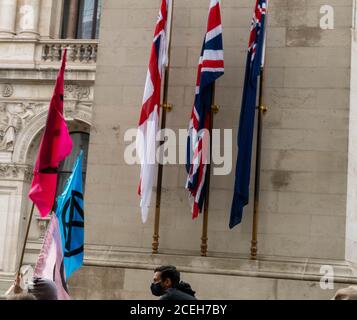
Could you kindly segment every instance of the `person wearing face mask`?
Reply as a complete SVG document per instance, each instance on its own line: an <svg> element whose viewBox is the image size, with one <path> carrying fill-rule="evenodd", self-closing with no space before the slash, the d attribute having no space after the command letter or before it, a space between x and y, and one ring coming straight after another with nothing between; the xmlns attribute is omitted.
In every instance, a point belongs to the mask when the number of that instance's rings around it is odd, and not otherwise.
<svg viewBox="0 0 357 320"><path fill-rule="evenodd" d="M180 280L180 272L173 266L162 266L154 269L154 275L153 282L151 285L151 291L154 296L160 297L160 300L198 300L195 296L195 291L192 290L191 285Z"/></svg>

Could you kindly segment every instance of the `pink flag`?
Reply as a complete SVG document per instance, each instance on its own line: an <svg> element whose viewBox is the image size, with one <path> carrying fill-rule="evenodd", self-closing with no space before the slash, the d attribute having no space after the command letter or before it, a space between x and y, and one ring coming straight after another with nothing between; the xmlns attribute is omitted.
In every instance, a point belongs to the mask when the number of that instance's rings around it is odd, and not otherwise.
<svg viewBox="0 0 357 320"><path fill-rule="evenodd" d="M64 96L64 77L66 62L67 49L65 49L63 54L62 65L58 75L52 99L50 105L44 134L42 138L38 155L34 171L34 176L29 194L29 197L37 207L42 217L47 216L51 211L54 203L57 183L58 169L60 162L64 160L72 151L72 143L63 114Z"/></svg>
<svg viewBox="0 0 357 320"><path fill-rule="evenodd" d="M64 266L64 257L63 253L61 235L60 233L58 219L56 215L54 214L51 219L38 260L34 272L34 277L36 277L50 280L55 282L57 289L58 300L70 300L70 296L69 296L66 282Z"/></svg>

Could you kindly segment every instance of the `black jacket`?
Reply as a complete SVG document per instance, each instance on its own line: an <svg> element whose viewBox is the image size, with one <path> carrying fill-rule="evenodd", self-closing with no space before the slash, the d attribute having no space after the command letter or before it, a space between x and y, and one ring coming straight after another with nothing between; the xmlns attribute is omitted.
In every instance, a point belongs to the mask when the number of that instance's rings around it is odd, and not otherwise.
<svg viewBox="0 0 357 320"><path fill-rule="evenodd" d="M195 291L193 291L189 283L181 282L180 283L176 288L169 288L163 296L161 296L160 300L198 300L195 296Z"/></svg>

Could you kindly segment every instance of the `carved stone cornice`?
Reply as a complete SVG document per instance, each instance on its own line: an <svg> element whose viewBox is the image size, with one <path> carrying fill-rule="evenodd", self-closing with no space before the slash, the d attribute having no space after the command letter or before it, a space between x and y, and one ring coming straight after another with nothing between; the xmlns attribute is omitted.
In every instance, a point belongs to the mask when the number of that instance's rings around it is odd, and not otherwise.
<svg viewBox="0 0 357 320"><path fill-rule="evenodd" d="M0 151L13 151L15 146L16 138L20 131L25 128L35 115L39 113L46 108L44 104L33 102L28 102L28 103L9 101L5 101L0 103Z"/></svg>
<svg viewBox="0 0 357 320"><path fill-rule="evenodd" d="M14 91L13 86L10 84L4 84L3 86L2 84L1 92L1 96L7 98L8 98L12 96Z"/></svg>
<svg viewBox="0 0 357 320"><path fill-rule="evenodd" d="M21 102L11 101L0 101L0 151L6 151L10 152L14 151L17 140L20 133L27 129L32 122L36 122L38 117L42 115L47 116L48 106L48 102L38 101ZM79 119L87 123L91 123L92 103L93 103L90 99L90 87L84 87L77 85L68 85L66 93L68 98L65 102L65 116L67 120ZM37 124L42 127L43 123L42 122ZM41 130L39 126L36 130Z"/></svg>
<svg viewBox="0 0 357 320"><path fill-rule="evenodd" d="M91 90L89 86L82 86L74 84L67 84L69 85L65 85L65 93L64 95L65 99L72 99L80 101L81 100L89 100L90 98L90 96Z"/></svg>
<svg viewBox="0 0 357 320"><path fill-rule="evenodd" d="M0 163L0 179L5 180L11 180L22 181L30 183L32 179L32 168L31 166L12 164L6 164Z"/></svg>

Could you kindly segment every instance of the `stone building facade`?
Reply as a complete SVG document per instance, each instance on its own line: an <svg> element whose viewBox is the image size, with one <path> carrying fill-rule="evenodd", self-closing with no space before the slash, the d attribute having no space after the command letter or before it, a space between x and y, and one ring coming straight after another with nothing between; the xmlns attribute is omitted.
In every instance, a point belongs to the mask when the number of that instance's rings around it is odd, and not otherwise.
<svg viewBox="0 0 357 320"><path fill-rule="evenodd" d="M63 13L68 6L65 1L47 0L0 0L0 7L0 293L12 283L18 262L31 205L27 197L32 177L33 167L39 144L40 137L45 124L48 109L63 49L68 48L68 66L66 74L65 99L65 116L71 132L75 135L81 133L88 136L92 122L93 91L95 76L98 39L86 39L78 38L75 33L76 26L63 32ZM48 220L41 220L36 211L30 230L28 250L36 255L41 244ZM73 8L67 13L77 17L81 5L80 1L71 1Z"/></svg>
<svg viewBox="0 0 357 320"><path fill-rule="evenodd" d="M16 17L0 26L0 58L1 118L5 128L2 140L0 192L2 201L0 216L8 225L0 235L0 280L13 275L16 259L29 206L26 195L34 155L45 116L58 61L58 49L64 46L92 48L88 59L72 60L66 75L68 95L66 102L66 116L71 126L91 127L85 199L86 230L85 265L70 281L70 289L74 298L97 299L151 299L149 288L154 267L168 263L177 265L202 299L299 299L332 298L336 289L357 282L356 180L355 115L354 107L356 83L354 74L356 53L355 20L355 0L271 0L268 25L264 96L269 111L264 118L262 176L259 233L259 257L255 262L249 259L252 222L252 204L245 211L242 225L232 230L227 229L234 184L234 169L229 176L212 176L208 239L209 257L200 257L202 218L192 222L187 194L184 189L186 174L183 165L165 166L164 171L160 233L160 255L151 255L154 213L152 207L148 224L142 226L137 193L139 167L126 164L124 160L126 130L137 126L154 26L160 0L104 0L99 35L98 58L96 62L96 40L59 40L63 34L74 35L70 22L61 34L61 1L18 1L15 8L10 1L0 0L1 4ZM193 101L197 63L205 30L209 0L175 0L169 99L175 108L168 114L168 127L175 130L187 128ZM226 72L217 84L216 101L221 110L215 117L215 129L232 129L235 142L240 109L250 22L255 0L222 0L222 11ZM44 221L35 220L26 256L26 263L34 263L41 242L39 228L43 228ZM39 10L33 17L40 20L25 29L21 23L21 5L30 5ZM325 30L319 23L327 4L333 11L334 28ZM325 290L320 281L327 271L334 274L334 287ZM232 161L235 165L236 149L233 145ZM20 126L16 131L10 126L13 122ZM78 51L87 57L86 49Z"/></svg>

